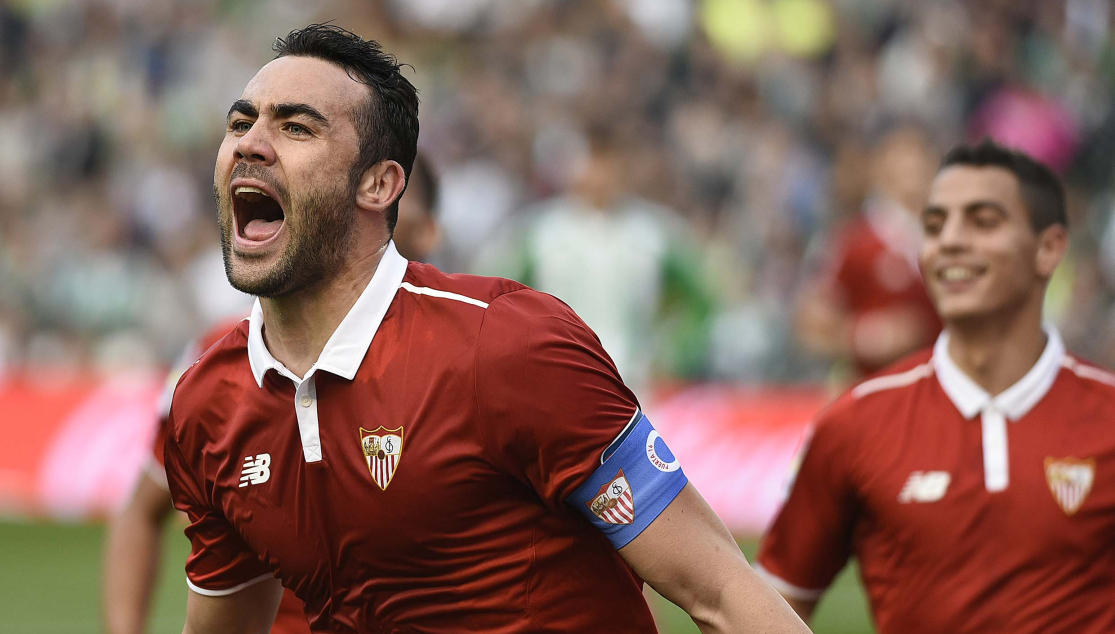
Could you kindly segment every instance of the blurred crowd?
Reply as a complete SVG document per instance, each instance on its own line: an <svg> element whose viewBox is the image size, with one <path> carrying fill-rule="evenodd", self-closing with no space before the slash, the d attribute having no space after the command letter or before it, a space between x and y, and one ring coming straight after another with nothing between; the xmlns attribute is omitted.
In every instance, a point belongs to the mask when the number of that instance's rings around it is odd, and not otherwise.
<svg viewBox="0 0 1115 634"><path fill-rule="evenodd" d="M1108 0L333 0L314 3L221 0L0 0L0 372L39 367L107 370L165 363L203 327L249 306L224 280L211 199L212 167L228 106L269 54L273 37L311 22L329 20L382 43L404 63L422 98L420 148L439 174L438 216L444 239L430 260L447 270L511 276L565 298L595 329L632 383L700 379L778 382L820 381L869 352L882 361L932 337L855 316L857 303L838 281L871 273L841 273L841 236L860 223L892 258L877 266L882 286L908 284L901 271L916 245L916 215L940 155L956 142L988 135L1028 151L1057 169L1070 185L1073 248L1048 297L1048 317L1059 324L1071 348L1102 363L1115 364L1115 227L1109 226L1115 168L1115 11ZM859 350L858 340L894 342L887 350Z"/></svg>

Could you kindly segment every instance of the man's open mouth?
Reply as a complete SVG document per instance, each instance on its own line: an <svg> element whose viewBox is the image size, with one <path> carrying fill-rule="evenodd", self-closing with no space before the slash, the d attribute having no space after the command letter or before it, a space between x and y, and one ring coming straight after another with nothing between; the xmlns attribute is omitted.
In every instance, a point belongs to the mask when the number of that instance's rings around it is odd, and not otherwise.
<svg viewBox="0 0 1115 634"><path fill-rule="evenodd" d="M237 236L248 243L260 243L269 241L277 235L282 228L285 216L283 208L271 193L258 186L241 184L232 186L232 200Z"/></svg>

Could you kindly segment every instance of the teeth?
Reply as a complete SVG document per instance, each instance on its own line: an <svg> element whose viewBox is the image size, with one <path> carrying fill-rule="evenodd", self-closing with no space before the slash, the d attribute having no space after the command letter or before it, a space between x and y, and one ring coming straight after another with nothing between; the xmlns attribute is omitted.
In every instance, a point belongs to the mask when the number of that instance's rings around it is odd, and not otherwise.
<svg viewBox="0 0 1115 634"><path fill-rule="evenodd" d="M241 186L234 189L234 194L241 197L250 198L244 194L252 194L260 196L269 196L264 191L258 188L249 186Z"/></svg>
<svg viewBox="0 0 1115 634"><path fill-rule="evenodd" d="M964 281L969 280L975 277L975 273L971 269L960 267L950 267L943 270L942 277L945 281Z"/></svg>

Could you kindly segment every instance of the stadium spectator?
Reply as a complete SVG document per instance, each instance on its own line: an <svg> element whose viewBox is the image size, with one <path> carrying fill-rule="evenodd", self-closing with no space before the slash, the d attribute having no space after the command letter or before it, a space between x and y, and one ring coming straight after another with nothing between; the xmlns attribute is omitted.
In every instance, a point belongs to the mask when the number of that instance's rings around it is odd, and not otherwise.
<svg viewBox="0 0 1115 634"><path fill-rule="evenodd" d="M761 545L758 561L762 571L807 620L820 596L851 555L858 559L879 634L1010 632L1016 634L1102 632L1115 628L1114 580L1108 572L1115 563L1109 526L1115 514L1115 433L1106 422L1115 404L1115 375L1068 354L1055 326L1043 325L1043 303L1048 283L1067 249L1067 216L1063 186L1051 170L1022 153L987 141L955 148L944 158L921 216L924 233L918 261L945 328L931 351L918 352L849 391L821 414L786 503Z"/></svg>
<svg viewBox="0 0 1115 634"><path fill-rule="evenodd" d="M186 632L261 631L270 625L284 585L296 591L315 631L416 628L431 631L647 631L655 626L641 594L643 579L687 610L707 631L806 632L799 619L750 569L731 536L684 476L589 329L562 302L509 280L450 275L404 260L391 242L398 202L415 156L418 131L417 92L376 44L335 26L312 25L275 41L276 58L257 73L231 108L213 179L229 282L259 297L250 317L185 371L174 392L165 447L166 473L175 505L190 516Z"/></svg>
<svg viewBox="0 0 1115 634"><path fill-rule="evenodd" d="M915 127L901 127L887 133L873 150L869 163L871 182L861 212L835 236L831 253L818 278L802 296L798 317L799 338L805 347L817 353L853 360L860 377L872 374L900 358L931 343L940 331L940 322L927 295L916 262L919 233L917 215L932 174L931 152L925 134Z"/></svg>
<svg viewBox="0 0 1115 634"><path fill-rule="evenodd" d="M593 328L627 384L633 389L647 385L652 376L700 377L707 354L708 322L714 302L693 237L674 211L630 194L625 173L628 165L637 158L623 154L608 129L596 126L589 131L587 155L574 173L570 190L523 211L518 222L510 224L481 255L478 271L508 277L563 299Z"/></svg>

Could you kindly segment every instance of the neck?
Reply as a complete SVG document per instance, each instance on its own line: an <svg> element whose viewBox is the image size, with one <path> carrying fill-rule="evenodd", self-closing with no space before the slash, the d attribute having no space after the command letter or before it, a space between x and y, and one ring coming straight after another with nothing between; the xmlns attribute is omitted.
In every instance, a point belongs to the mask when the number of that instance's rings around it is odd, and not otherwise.
<svg viewBox="0 0 1115 634"><path fill-rule="evenodd" d="M260 299L265 325L263 330L264 342L274 358L299 377L304 377L319 357L330 337L366 288L378 267L386 248L386 243L381 247L348 260L343 269L331 278L317 285L279 297Z"/></svg>
<svg viewBox="0 0 1115 634"><path fill-rule="evenodd" d="M969 377L992 396L997 395L1016 383L1038 362L1049 339L1041 327L1040 303L1038 309L1022 311L1006 317L1000 316L976 320L951 322L946 325L949 335L948 353L953 362Z"/></svg>

